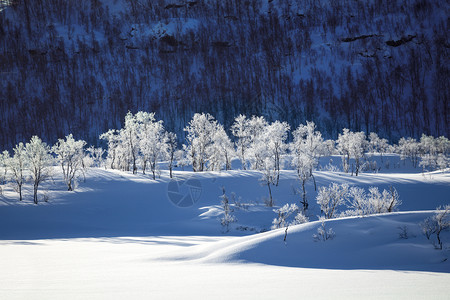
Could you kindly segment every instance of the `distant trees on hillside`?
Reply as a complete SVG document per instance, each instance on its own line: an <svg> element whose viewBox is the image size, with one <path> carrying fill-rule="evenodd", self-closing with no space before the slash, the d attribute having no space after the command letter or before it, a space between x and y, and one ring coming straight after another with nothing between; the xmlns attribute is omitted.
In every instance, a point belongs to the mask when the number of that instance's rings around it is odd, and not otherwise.
<svg viewBox="0 0 450 300"><path fill-rule="evenodd" d="M98 147L98 135L111 128L118 129L126 112L151 111L163 121L166 130L177 134L178 142L182 143L187 133L183 129L196 112L210 113L228 130L239 114L264 116L268 122L286 122L293 128L312 119L324 138L336 139L344 127L354 132L375 132L393 142L406 135L419 140L421 135L450 136L449 109L450 90L448 86L448 19L442 12L447 9L447 1L429 1L427 5L417 5L417 1L392 1L388 6L379 1L317 1L301 0L290 3L283 1L189 1L179 6L168 0L154 1L12 1L11 7L4 3L0 15L0 146L7 150L36 134L50 145L70 133ZM133 154L135 145L115 158L114 164Z"/></svg>

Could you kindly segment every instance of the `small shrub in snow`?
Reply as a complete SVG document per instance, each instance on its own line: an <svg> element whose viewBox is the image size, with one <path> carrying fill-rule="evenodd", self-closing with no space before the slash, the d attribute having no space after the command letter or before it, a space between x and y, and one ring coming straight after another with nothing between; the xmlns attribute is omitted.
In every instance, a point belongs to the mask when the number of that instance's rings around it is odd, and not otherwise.
<svg viewBox="0 0 450 300"><path fill-rule="evenodd" d="M327 230L325 220L324 218L321 218L321 226L317 228L317 233L312 235L315 242L322 241L332 240L335 236L335 233L332 228L328 228Z"/></svg>
<svg viewBox="0 0 450 300"><path fill-rule="evenodd" d="M409 231L408 227L405 225L406 226L402 226L398 227L399 231L399 238L402 239L409 239L410 237L414 237L414 235L410 234Z"/></svg>
<svg viewBox="0 0 450 300"><path fill-rule="evenodd" d="M42 201L46 202L50 201L48 200L50 199L48 190L45 190L42 195Z"/></svg>
<svg viewBox="0 0 450 300"><path fill-rule="evenodd" d="M322 168L323 171L334 172L340 172L339 166L338 168L335 164L334 166L332 159L330 159L330 163L326 165Z"/></svg>
<svg viewBox="0 0 450 300"><path fill-rule="evenodd" d="M249 208L249 204L247 203L242 203L242 198L239 196L238 198L234 192L232 192L231 195L231 200L233 203L235 208L239 209L248 210Z"/></svg>
<svg viewBox="0 0 450 300"><path fill-rule="evenodd" d="M381 192L375 187L370 187L367 194L363 188L351 187L349 190L347 195L348 199L347 206L349 209L341 214L340 217L351 216L363 216L372 214L393 212L398 209L398 206L402 204L398 194L395 188L391 187L388 192L388 190L384 190Z"/></svg>
<svg viewBox="0 0 450 300"><path fill-rule="evenodd" d="M309 218L308 217L304 215L302 211L298 211L298 212L294 218L293 222L291 222L291 225L301 224L309 222Z"/></svg>
<svg viewBox="0 0 450 300"><path fill-rule="evenodd" d="M324 214L326 219L330 219L334 217L337 211L337 207L345 202L347 198L349 188L348 184L342 184L332 183L327 187L320 187L318 194L316 198L317 202L320 206L321 210Z"/></svg>
<svg viewBox="0 0 450 300"><path fill-rule="evenodd" d="M421 228L424 235L430 240L433 235L436 235L436 242L432 241L436 249L443 250L443 242L441 238L441 233L449 228L450 228L450 205L446 205L445 207L438 207L436 213L432 216L427 218L419 224Z"/></svg>
<svg viewBox="0 0 450 300"><path fill-rule="evenodd" d="M230 231L229 230L229 225L237 221L236 216L232 215L232 211L229 205L229 200L227 196L226 197L225 189L226 188L222 187L223 194L220 196L222 205L224 211L224 215L220 220L221 224L226 232Z"/></svg>
<svg viewBox="0 0 450 300"><path fill-rule="evenodd" d="M277 218L274 219L272 223L273 224L271 228L274 229L280 228L287 227L291 225L301 224L309 221L307 217L303 214L303 212L299 210L298 206L295 204L285 204L284 206L278 209L277 209L273 211L278 214ZM293 221L288 221L289 217L295 213L295 217L291 220Z"/></svg>

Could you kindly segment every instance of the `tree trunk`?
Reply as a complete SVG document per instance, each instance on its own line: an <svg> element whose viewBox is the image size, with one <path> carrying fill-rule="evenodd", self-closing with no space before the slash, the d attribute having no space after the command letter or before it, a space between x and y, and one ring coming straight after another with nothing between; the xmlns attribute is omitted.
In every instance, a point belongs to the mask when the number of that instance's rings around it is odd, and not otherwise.
<svg viewBox="0 0 450 300"><path fill-rule="evenodd" d="M269 198L270 196L269 201L269 207L272 207L273 205L273 201L271 192L270 183L269 181L267 184L269 191Z"/></svg>
<svg viewBox="0 0 450 300"><path fill-rule="evenodd" d="M136 160L133 155L133 174L136 174L137 171Z"/></svg>
<svg viewBox="0 0 450 300"><path fill-rule="evenodd" d="M38 190L38 184L35 183L34 186L34 194L33 199L34 197L34 203L37 204L38 204L37 192Z"/></svg>
<svg viewBox="0 0 450 300"><path fill-rule="evenodd" d="M22 193L22 185L20 184L18 185L19 195L19 200L22 201L23 200Z"/></svg>
<svg viewBox="0 0 450 300"><path fill-rule="evenodd" d="M439 228L436 233L437 240L441 251L443 247L443 246L442 242L440 238L440 234L441 230Z"/></svg>
<svg viewBox="0 0 450 300"><path fill-rule="evenodd" d="M359 172L360 164L359 158L354 159L357 161L355 161L356 167L356 171L355 176L358 176Z"/></svg>
<svg viewBox="0 0 450 300"><path fill-rule="evenodd" d="M242 167L245 171L246 169L246 163L244 153L244 147L241 147L241 151L242 159L241 161Z"/></svg>
<svg viewBox="0 0 450 300"><path fill-rule="evenodd" d="M308 203L306 199L306 197L305 182L307 181L303 180L302 181L302 199L301 204L303 205L303 209L305 212L308 208Z"/></svg>
<svg viewBox="0 0 450 300"><path fill-rule="evenodd" d="M312 172L311 171L311 176L313 179L315 191L317 191L317 187L315 178Z"/></svg>

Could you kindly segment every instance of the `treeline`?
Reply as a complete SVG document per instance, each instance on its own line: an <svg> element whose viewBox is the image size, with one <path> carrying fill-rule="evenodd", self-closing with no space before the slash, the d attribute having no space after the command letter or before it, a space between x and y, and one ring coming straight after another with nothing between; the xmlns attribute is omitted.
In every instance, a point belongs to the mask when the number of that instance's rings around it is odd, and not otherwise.
<svg viewBox="0 0 450 300"><path fill-rule="evenodd" d="M435 136L449 136L448 117L448 53L446 4L438 1L338 1L221 1L133 1L129 0L105 1L42 1L14 0L0 10L0 145L5 149L10 149L19 142L37 134L50 144L71 133L97 146L98 135L110 128L120 128L122 117L129 111L152 111L165 122L166 129L177 134L179 143L185 139L184 126L197 111L209 112L228 129L239 114L264 116L268 121L284 120L292 127L313 119L325 137L335 139L344 127L354 131L377 132L392 142L403 136L419 138L422 133Z"/></svg>
<svg viewBox="0 0 450 300"><path fill-rule="evenodd" d="M302 202L304 211L309 207L306 198L305 183L311 179L315 181L313 172L316 168L320 157L339 154L342 158L342 171L357 176L363 170L377 171L377 167L371 159L372 154L399 153L402 159L410 158L414 167L420 166L425 170L445 169L449 167L450 141L444 137L435 138L424 134L419 141L412 138L401 138L396 146L372 132L367 137L364 132L354 132L344 128L336 140L325 140L313 121L305 123L292 130L287 122L274 121L270 122L263 117L239 115L228 130L232 132L233 142L224 126L207 113L195 114L185 127L186 137L180 149L177 145L177 136L165 128L163 121L155 119L155 114L141 111L135 114L129 112L125 117L124 127L118 130L112 129L98 136L107 142L107 149L91 147L86 148L87 143L83 140L75 140L71 133L51 147L35 135L25 146L22 142L15 146L12 153L6 150L0 156L0 180L2 184L8 182L12 183L22 201L22 185L31 177L34 187L34 202L38 203L37 194L40 183L51 176L52 166L60 165L68 190L73 190L77 184L77 178L92 166L144 173L151 172L152 178L156 179L160 175L161 167L168 169L170 178L174 167L190 166L194 172L228 170L232 168L232 159L238 159L243 170L258 170L262 173L261 181L267 186L269 193L268 205L273 206L271 187L278 185L281 169L290 168L295 170L302 186ZM287 138L290 133L294 137L290 143Z"/></svg>

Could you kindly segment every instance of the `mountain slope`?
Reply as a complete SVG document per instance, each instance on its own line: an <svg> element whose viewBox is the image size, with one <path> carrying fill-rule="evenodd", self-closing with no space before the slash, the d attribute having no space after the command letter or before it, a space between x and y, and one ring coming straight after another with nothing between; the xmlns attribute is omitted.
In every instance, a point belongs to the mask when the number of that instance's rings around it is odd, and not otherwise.
<svg viewBox="0 0 450 300"><path fill-rule="evenodd" d="M170 130L176 132L181 140L184 134L182 129L195 112L209 112L228 128L238 113L264 115L270 120L277 119L287 121L293 127L306 120L313 120L325 136L335 138L344 126L353 130L375 131L393 141L404 135L419 137L422 133L449 136L448 117L448 44L447 30L448 3L439 1L317 1L188 1L83 1L75 3L25 1L13 1L0 12L0 77L0 144L7 148L36 134L51 142L70 133L93 144L98 144L98 135L110 128L119 128L127 111L154 111Z"/></svg>

